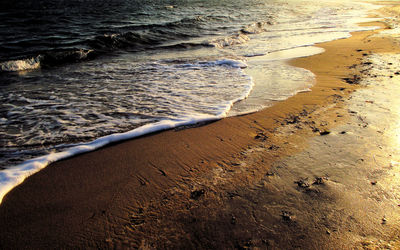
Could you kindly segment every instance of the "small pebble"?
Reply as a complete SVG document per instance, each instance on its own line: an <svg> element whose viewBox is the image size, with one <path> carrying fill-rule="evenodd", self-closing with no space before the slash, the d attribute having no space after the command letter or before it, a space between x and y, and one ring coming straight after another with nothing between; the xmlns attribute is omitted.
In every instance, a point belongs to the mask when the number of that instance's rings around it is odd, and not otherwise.
<svg viewBox="0 0 400 250"><path fill-rule="evenodd" d="M236 217L233 215L232 214L231 220L231 224L235 225L236 223Z"/></svg>
<svg viewBox="0 0 400 250"><path fill-rule="evenodd" d="M292 217L290 213L286 211L282 211L282 212L281 216L283 220L287 221L291 221L292 219Z"/></svg>
<svg viewBox="0 0 400 250"><path fill-rule="evenodd" d="M330 134L330 131L326 130L322 130L324 131L320 131L320 134L321 136Z"/></svg>

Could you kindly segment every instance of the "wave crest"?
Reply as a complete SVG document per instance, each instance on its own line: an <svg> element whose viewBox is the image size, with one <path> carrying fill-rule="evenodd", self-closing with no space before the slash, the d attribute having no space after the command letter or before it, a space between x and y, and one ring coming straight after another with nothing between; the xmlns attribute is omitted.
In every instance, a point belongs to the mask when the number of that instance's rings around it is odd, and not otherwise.
<svg viewBox="0 0 400 250"><path fill-rule="evenodd" d="M0 63L0 72L13 72L38 69L42 67L49 67L63 64L68 63L79 62L87 59L94 58L95 54L94 50L74 49L75 50L51 51L47 52L31 58L22 59L6 61Z"/></svg>
<svg viewBox="0 0 400 250"><path fill-rule="evenodd" d="M267 26L273 25L273 22L269 21L265 22L257 22L253 23L242 29L241 30L242 33L247 34L257 34L268 31L267 30Z"/></svg>
<svg viewBox="0 0 400 250"><path fill-rule="evenodd" d="M16 71L29 70L36 69L41 67L41 56L31 58L18 60L13 60L7 61L0 63L0 72L11 72Z"/></svg>
<svg viewBox="0 0 400 250"><path fill-rule="evenodd" d="M237 34L232 36L215 39L212 40L205 43L205 45L212 46L218 48L223 48L229 46L243 44L249 41L250 39L247 35L243 34Z"/></svg>

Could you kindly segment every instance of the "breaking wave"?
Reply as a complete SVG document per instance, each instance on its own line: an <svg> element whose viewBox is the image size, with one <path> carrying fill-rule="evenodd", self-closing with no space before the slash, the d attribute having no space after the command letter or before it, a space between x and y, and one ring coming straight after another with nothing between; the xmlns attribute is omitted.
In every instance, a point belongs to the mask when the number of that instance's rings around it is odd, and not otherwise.
<svg viewBox="0 0 400 250"><path fill-rule="evenodd" d="M0 71L5 72L9 72L26 70L30 70L37 69L41 67L41 56L36 56L38 57L19 60L12 60L0 63Z"/></svg>
<svg viewBox="0 0 400 250"><path fill-rule="evenodd" d="M18 60L12 60L0 63L0 72L10 72L28 70L32 70L44 67L50 67L68 63L78 62L92 58L94 58L95 54L94 50L90 50L76 49L77 50L53 51L47 52L38 56L30 58Z"/></svg>

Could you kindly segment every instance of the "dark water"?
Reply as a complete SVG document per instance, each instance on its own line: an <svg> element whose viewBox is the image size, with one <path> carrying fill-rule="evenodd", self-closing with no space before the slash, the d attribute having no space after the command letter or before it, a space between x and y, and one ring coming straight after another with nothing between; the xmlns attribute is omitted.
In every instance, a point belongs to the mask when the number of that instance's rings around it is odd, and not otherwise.
<svg viewBox="0 0 400 250"><path fill-rule="evenodd" d="M43 55L42 64L47 66L66 62L77 61L98 56L111 51L119 50L138 51L158 48L169 45L187 47L201 45L197 43L184 43L192 38L217 35L225 35L236 32L242 27L254 21L260 21L258 16L246 11L252 9L256 11L256 6L263 3L260 1L148 1L126 0L98 1L49 1L2 1L0 5L0 62ZM262 19L268 19L267 15Z"/></svg>

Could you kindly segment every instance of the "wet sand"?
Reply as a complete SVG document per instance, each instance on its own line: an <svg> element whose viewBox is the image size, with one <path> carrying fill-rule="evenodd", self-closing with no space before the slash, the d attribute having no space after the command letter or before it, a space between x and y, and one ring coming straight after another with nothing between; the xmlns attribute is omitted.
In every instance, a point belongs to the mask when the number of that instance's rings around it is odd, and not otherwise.
<svg viewBox="0 0 400 250"><path fill-rule="evenodd" d="M398 102L387 102L395 98L398 88L393 87L400 82L395 54L400 52L397 40L388 36L374 36L378 31L355 32L351 38L317 45L326 49L325 53L292 61L291 64L311 70L318 78L311 92L301 93L260 112L244 116L229 118L203 126L167 131L124 142L93 152L55 163L29 178L5 197L0 207L0 249L31 248L208 248L334 249L399 247L400 181L400 155L397 149ZM373 58L383 53L393 53L385 56ZM385 27L381 22L369 24Z"/></svg>

